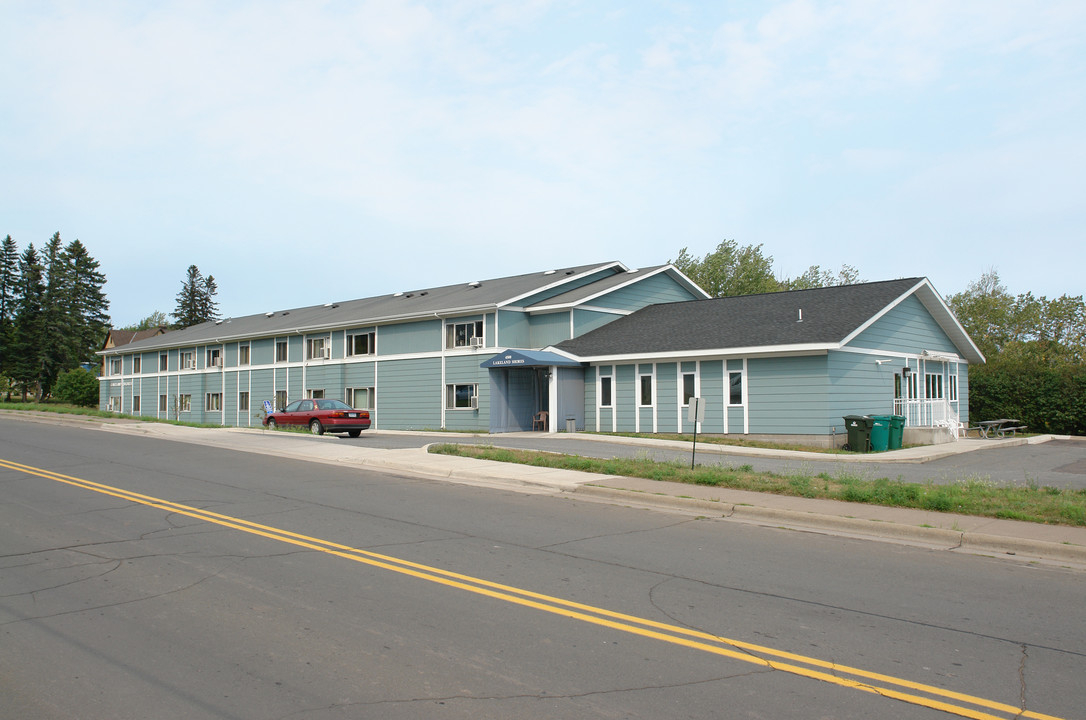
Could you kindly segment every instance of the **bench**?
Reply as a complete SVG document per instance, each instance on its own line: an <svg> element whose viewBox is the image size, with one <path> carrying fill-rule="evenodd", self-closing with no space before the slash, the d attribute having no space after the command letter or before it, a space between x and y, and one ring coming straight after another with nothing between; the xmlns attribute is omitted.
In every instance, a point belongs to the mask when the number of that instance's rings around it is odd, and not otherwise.
<svg viewBox="0 0 1086 720"><path fill-rule="evenodd" d="M998 433L998 437L1005 437L1008 433L1012 436L1015 436L1018 431L1025 431L1028 427L1025 425L1015 426L1003 427L999 428Z"/></svg>

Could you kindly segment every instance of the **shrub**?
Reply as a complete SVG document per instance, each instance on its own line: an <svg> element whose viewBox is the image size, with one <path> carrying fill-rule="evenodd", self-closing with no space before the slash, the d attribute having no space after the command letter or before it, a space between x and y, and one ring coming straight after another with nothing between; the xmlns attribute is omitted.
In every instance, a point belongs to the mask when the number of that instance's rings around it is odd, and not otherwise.
<svg viewBox="0 0 1086 720"><path fill-rule="evenodd" d="M74 405L88 407L98 406L99 400L99 381L92 373L82 368L77 368L61 372L53 389L53 395L60 401Z"/></svg>

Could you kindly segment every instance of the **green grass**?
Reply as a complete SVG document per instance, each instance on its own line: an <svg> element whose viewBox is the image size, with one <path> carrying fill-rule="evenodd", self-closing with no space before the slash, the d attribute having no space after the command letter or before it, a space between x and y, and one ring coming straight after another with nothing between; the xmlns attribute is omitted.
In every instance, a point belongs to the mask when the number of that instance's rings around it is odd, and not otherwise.
<svg viewBox="0 0 1086 720"><path fill-rule="evenodd" d="M83 416L107 419L122 419L143 422L156 422L190 427L209 428L218 428L223 426L216 424L197 423L158 418L152 416L142 415L136 416L100 410L95 408L76 406L57 402L47 401L41 403L33 402L0 402L0 410L17 411L42 412Z"/></svg>
<svg viewBox="0 0 1086 720"><path fill-rule="evenodd" d="M850 452L839 448L755 440L732 436L721 436L709 434L699 434L696 441L700 444L708 444L770 449L796 451L815 452L827 454L846 454ZM693 434L677 433L661 433L591 432L586 432L582 434L590 434L615 437L625 437L688 442L692 443L694 438Z"/></svg>
<svg viewBox="0 0 1086 720"><path fill-rule="evenodd" d="M693 469L683 461L660 462L642 458L620 458L600 459L581 456L447 443L431 447L431 452L545 467L778 494L783 495L836 500L1042 523L1086 526L1086 490L1039 487L1034 483L1007 486L976 479L943 484L906 482L885 478L871 478L846 469L833 477L826 473L811 475L802 472L790 475L754 471L750 465L735 467L697 465Z"/></svg>

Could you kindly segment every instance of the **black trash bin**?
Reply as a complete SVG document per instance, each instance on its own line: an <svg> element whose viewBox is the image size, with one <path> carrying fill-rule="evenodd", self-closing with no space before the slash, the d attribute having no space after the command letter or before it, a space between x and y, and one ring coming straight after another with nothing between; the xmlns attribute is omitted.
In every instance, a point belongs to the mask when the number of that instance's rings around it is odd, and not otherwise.
<svg viewBox="0 0 1086 720"><path fill-rule="evenodd" d="M870 448L870 436L873 423L872 418L864 415L849 415L843 416L847 433L847 444L845 449L857 452L868 452Z"/></svg>

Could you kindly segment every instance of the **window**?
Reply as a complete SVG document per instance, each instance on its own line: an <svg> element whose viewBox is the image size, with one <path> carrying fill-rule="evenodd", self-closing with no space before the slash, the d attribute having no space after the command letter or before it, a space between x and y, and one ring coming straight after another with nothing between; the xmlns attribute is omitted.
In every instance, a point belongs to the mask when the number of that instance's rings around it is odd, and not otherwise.
<svg viewBox="0 0 1086 720"><path fill-rule="evenodd" d="M207 393L205 401L205 410L209 412L221 411L222 407L222 393Z"/></svg>
<svg viewBox="0 0 1086 720"><path fill-rule="evenodd" d="M178 412L191 412L191 394L182 394L178 396Z"/></svg>
<svg viewBox="0 0 1086 720"><path fill-rule="evenodd" d="M346 356L350 357L360 355L368 355L375 354L375 332L368 332L359 334L347 335L346 340Z"/></svg>
<svg viewBox="0 0 1086 720"><path fill-rule="evenodd" d="M275 393L275 398L274 409L281 409L285 407L287 403L287 394L285 390L277 390Z"/></svg>
<svg viewBox="0 0 1086 720"><path fill-rule="evenodd" d="M327 337L318 337L316 338L307 338L306 343L306 355L307 359L324 359L330 357L330 349Z"/></svg>
<svg viewBox="0 0 1086 720"><path fill-rule="evenodd" d="M948 400L954 402L958 401L957 376L951 374L948 378Z"/></svg>
<svg viewBox="0 0 1086 720"><path fill-rule="evenodd" d="M122 398L119 396L111 396L108 398L107 409L110 412L120 412L122 405Z"/></svg>
<svg viewBox="0 0 1086 720"><path fill-rule="evenodd" d="M927 399L943 399L943 379L941 374L933 374L929 373L925 375L925 390Z"/></svg>
<svg viewBox="0 0 1086 720"><path fill-rule="evenodd" d="M455 385L451 384L446 386L446 409L470 409L477 408L477 385L473 384L469 384Z"/></svg>
<svg viewBox="0 0 1086 720"><path fill-rule="evenodd" d="M288 344L286 340L276 340L275 362L287 362L288 356Z"/></svg>
<svg viewBox="0 0 1086 720"><path fill-rule="evenodd" d="M138 395L134 395L132 401L132 413L137 414L141 412L141 397Z"/></svg>
<svg viewBox="0 0 1086 720"><path fill-rule="evenodd" d="M238 365L250 365L250 344L240 344L238 350Z"/></svg>
<svg viewBox="0 0 1086 720"><path fill-rule="evenodd" d="M729 372L729 405L742 405L743 401L743 376L742 372Z"/></svg>
<svg viewBox="0 0 1086 720"><path fill-rule="evenodd" d="M242 412L248 412L250 408L249 407L249 392L245 391L240 391L238 395L238 410Z"/></svg>
<svg viewBox="0 0 1086 720"><path fill-rule="evenodd" d="M916 373L910 373L907 378L907 398L913 400L919 398L918 389L918 377Z"/></svg>
<svg viewBox="0 0 1086 720"><path fill-rule="evenodd" d="M446 325L446 348L452 348L478 346L482 344L483 338L483 323L481 320L473 322L450 324ZM474 338L478 339L473 343Z"/></svg>
<svg viewBox="0 0 1086 720"><path fill-rule="evenodd" d="M600 405L603 407L611 407L613 403L612 396L612 378L608 376L600 377Z"/></svg>
<svg viewBox="0 0 1086 720"><path fill-rule="evenodd" d="M695 375L692 373L683 374L683 406L688 406L692 398L696 396L695 384Z"/></svg>
<svg viewBox="0 0 1086 720"><path fill-rule="evenodd" d="M354 408L363 409L375 409L375 388L371 387L365 388L346 388L346 402Z"/></svg>
<svg viewBox="0 0 1086 720"><path fill-rule="evenodd" d="M651 375L640 375L640 382L639 405L644 406L651 406L653 402L652 384L653 378Z"/></svg>
<svg viewBox="0 0 1086 720"><path fill-rule="evenodd" d="M206 352L206 367L212 368L222 366L222 350L220 346L219 348L208 348Z"/></svg>
<svg viewBox="0 0 1086 720"><path fill-rule="evenodd" d="M109 366L108 375L122 375L122 358L119 357L109 358Z"/></svg>
<svg viewBox="0 0 1086 720"><path fill-rule="evenodd" d="M159 368L162 373L168 370L168 353L160 353L159 358Z"/></svg>
<svg viewBox="0 0 1086 720"><path fill-rule="evenodd" d="M137 355L133 357L133 374L137 374L141 373L141 356Z"/></svg>
<svg viewBox="0 0 1086 720"><path fill-rule="evenodd" d="M322 399L325 397L325 393L324 389L311 389L307 391L307 397L314 399Z"/></svg>
<svg viewBox="0 0 1086 720"><path fill-rule="evenodd" d="M194 351L182 351L179 355L179 369L195 369Z"/></svg>
<svg viewBox="0 0 1086 720"><path fill-rule="evenodd" d="M168 396L162 393L159 397L159 404L158 409L160 413L164 413L168 411Z"/></svg>

